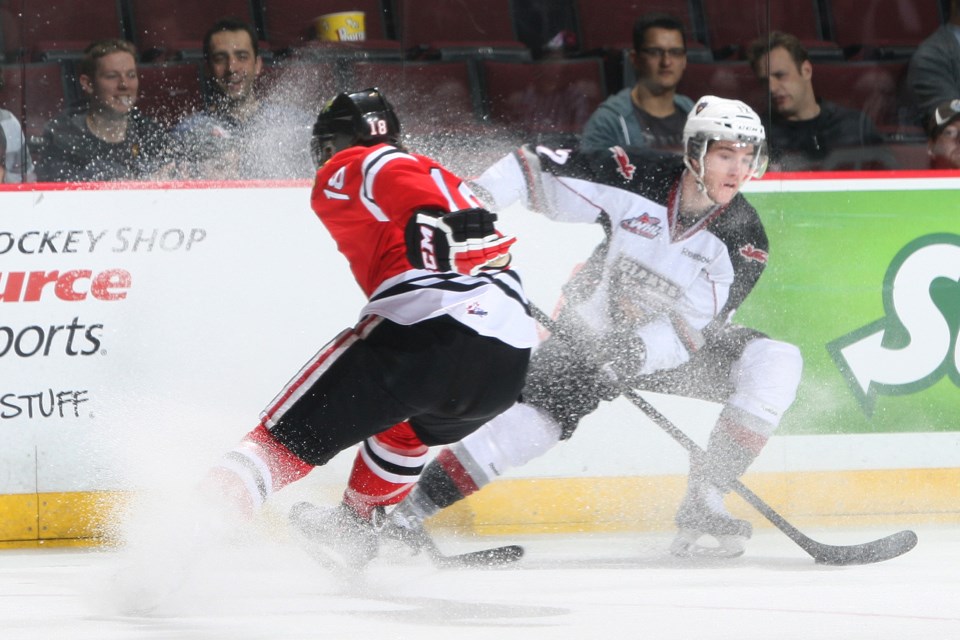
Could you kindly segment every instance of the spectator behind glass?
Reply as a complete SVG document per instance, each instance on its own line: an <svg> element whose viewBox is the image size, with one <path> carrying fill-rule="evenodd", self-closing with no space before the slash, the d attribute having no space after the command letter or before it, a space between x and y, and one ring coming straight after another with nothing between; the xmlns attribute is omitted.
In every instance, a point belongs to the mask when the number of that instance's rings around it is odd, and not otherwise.
<svg viewBox="0 0 960 640"><path fill-rule="evenodd" d="M32 182L36 180L33 163L29 149L26 144L21 125L17 119L11 112L0 108L0 163L0 183L11 183Z"/></svg>
<svg viewBox="0 0 960 640"><path fill-rule="evenodd" d="M817 99L813 86L813 67L806 50L795 36L775 31L770 33L769 39L758 39L749 46L748 59L755 74L768 88L773 113L764 119L772 167L781 170L815 169L830 165L830 154L881 144L883 140L870 119L862 112Z"/></svg>
<svg viewBox="0 0 960 640"><path fill-rule="evenodd" d="M960 95L960 11L957 0L952 0L949 20L921 43L910 60L907 79L917 106L924 118L929 117L937 106Z"/></svg>
<svg viewBox="0 0 960 640"><path fill-rule="evenodd" d="M931 115L927 122L928 142L928 152L930 156L931 169L960 169L960 99L955 99L940 104Z"/></svg>
<svg viewBox="0 0 960 640"><path fill-rule="evenodd" d="M135 108L139 86L135 47L128 41L108 39L92 43L86 48L79 66L79 83L87 99L87 106L79 112L65 112L47 123L44 130L37 171L38 180L55 182L72 181L115 181L150 177L159 170L164 161L165 131L158 123L142 114Z"/></svg>
<svg viewBox="0 0 960 640"><path fill-rule="evenodd" d="M586 150L607 148L615 145L680 150L684 123L694 103L690 98L677 94L676 90L686 67L686 36L682 22L673 16L661 13L651 13L640 16L635 23L633 34L634 49L629 54L637 79L633 88L625 88L604 101L586 123L582 136L581 147Z"/></svg>
<svg viewBox="0 0 960 640"><path fill-rule="evenodd" d="M187 116L171 132L177 146L179 174L185 178L223 179L278 178L311 177L314 173L309 147L313 115L281 100L261 99L256 90L256 82L264 67L255 32L250 25L236 19L224 19L215 23L205 36L203 48L207 81L204 110Z"/></svg>

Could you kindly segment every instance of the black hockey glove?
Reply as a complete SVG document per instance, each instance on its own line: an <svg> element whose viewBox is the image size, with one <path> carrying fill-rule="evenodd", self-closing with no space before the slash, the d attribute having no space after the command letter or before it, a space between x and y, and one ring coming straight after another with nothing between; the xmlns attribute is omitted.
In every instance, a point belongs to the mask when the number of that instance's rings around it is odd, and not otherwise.
<svg viewBox="0 0 960 640"><path fill-rule="evenodd" d="M640 373L646 359L646 347L644 341L632 331L621 329L615 329L603 337L603 346L601 350L603 360L616 377L616 381L621 385L635 388L645 376Z"/></svg>
<svg viewBox="0 0 960 640"><path fill-rule="evenodd" d="M405 231L408 259L414 267L438 271L453 271L467 275L475 275L485 269L507 267L510 261L509 247L515 242L515 238L504 235L496 230L494 223L497 219L497 215L479 207L447 213L435 211L418 211L410 220Z"/></svg>

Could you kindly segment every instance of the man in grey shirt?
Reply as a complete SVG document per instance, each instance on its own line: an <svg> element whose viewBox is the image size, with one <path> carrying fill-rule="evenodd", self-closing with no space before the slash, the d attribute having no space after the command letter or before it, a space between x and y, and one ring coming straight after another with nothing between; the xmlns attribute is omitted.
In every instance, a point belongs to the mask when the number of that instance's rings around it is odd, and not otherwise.
<svg viewBox="0 0 960 640"><path fill-rule="evenodd" d="M616 145L675 150L680 151L684 124L693 103L691 99L675 93L686 66L686 36L683 23L672 15L650 12L639 17L634 26L633 36L634 48L630 55L637 79L635 86L624 89L605 100L587 121L581 138L581 147L586 150L601 149Z"/></svg>
<svg viewBox="0 0 960 640"><path fill-rule="evenodd" d="M34 182L37 178L34 174L34 165L24 138L23 131L19 122L11 112L0 108L0 183Z"/></svg>

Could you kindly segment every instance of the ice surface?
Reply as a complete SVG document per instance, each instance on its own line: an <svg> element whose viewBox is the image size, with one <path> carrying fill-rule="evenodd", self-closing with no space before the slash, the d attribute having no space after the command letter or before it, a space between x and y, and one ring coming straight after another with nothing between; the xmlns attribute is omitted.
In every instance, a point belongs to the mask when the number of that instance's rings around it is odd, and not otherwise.
<svg viewBox="0 0 960 640"><path fill-rule="evenodd" d="M116 576L127 567L131 552L51 549L0 552L0 637L13 640L130 640L172 638L192 640L310 639L325 638L501 640L609 638L779 640L801 639L944 640L960 637L960 575L960 528L955 526L919 527L920 544L906 556L875 565L839 568L817 566L778 530L758 530L744 557L735 560L683 561L666 555L669 533L550 535L516 538L439 538L446 553L517 541L527 546L528 556L513 568L493 570L438 570L421 557L375 561L361 580L352 581L334 576L312 564L298 547L277 537L238 542L204 554L186 575L177 574L178 558L170 549L158 549L144 558L155 578L177 582L178 588L148 615L119 614ZM896 526L882 529L807 531L818 540L836 544L860 543L894 532Z"/></svg>

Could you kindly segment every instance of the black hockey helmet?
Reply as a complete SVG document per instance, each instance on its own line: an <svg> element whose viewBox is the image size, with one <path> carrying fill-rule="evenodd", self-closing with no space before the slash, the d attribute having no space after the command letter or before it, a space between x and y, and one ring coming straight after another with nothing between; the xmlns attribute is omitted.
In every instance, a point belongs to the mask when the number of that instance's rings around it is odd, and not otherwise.
<svg viewBox="0 0 960 640"><path fill-rule="evenodd" d="M311 144L311 151L315 164L319 167L338 151L355 145L370 146L381 143L398 144L400 136L400 123L391 105L377 88L369 88L361 91L350 93L341 93L331 100L321 109L314 126Z"/></svg>

